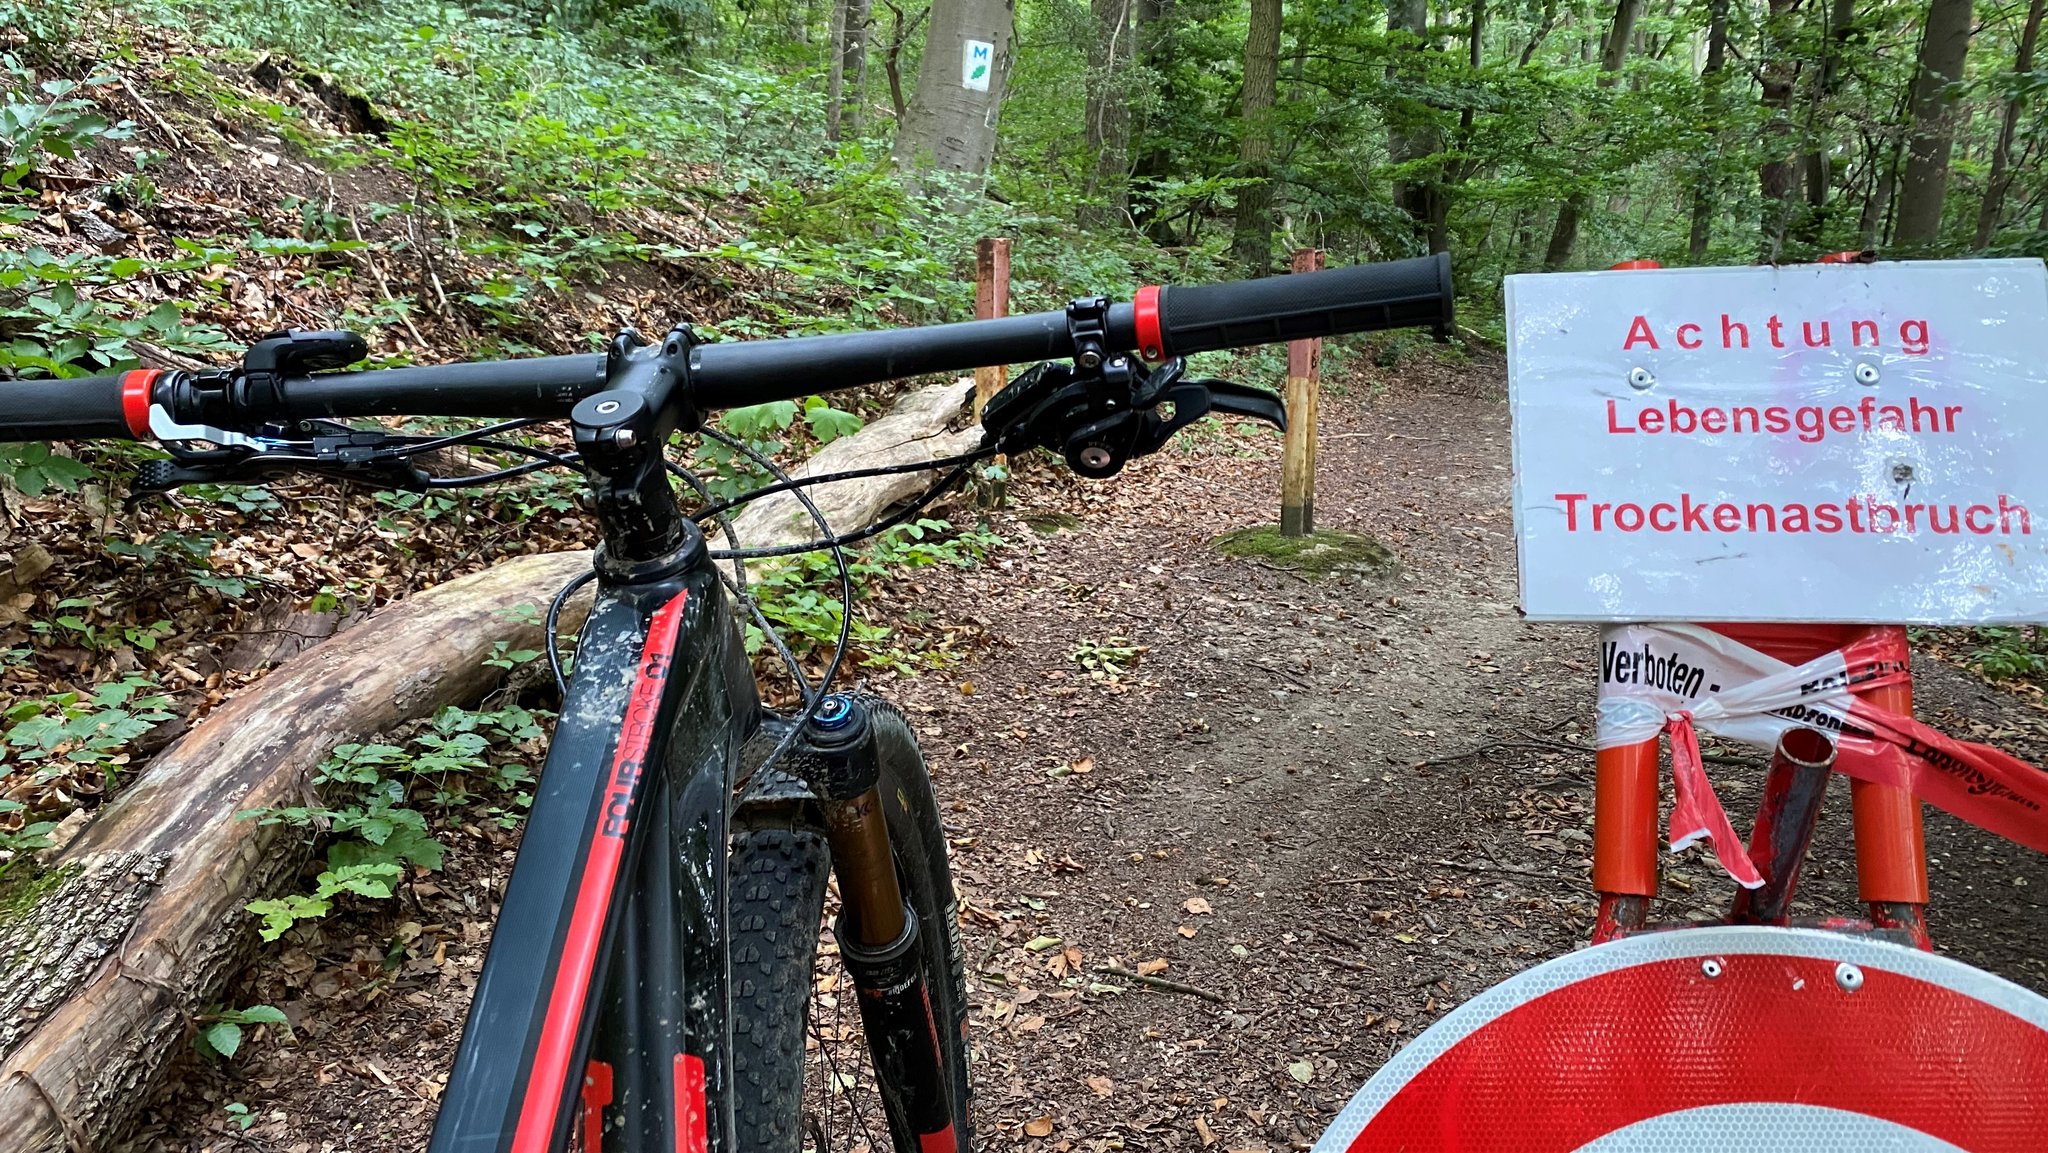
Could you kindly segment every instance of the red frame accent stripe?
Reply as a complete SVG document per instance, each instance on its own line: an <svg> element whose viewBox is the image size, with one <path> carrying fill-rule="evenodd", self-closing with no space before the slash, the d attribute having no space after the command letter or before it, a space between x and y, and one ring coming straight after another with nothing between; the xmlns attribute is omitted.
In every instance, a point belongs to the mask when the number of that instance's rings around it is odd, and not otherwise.
<svg viewBox="0 0 2048 1153"><path fill-rule="evenodd" d="M1514 1008L1478 1028L1415 1073L1371 1119L1349 1147L1350 1153L1567 1153L1637 1122L1692 1108L1748 1102L1819 1106L1879 1118L1926 1133L1974 1153L2038 1153L2048 1116L2048 1033L2019 1017L1945 986L1865 967L1863 987L1851 995L1837 990L1833 962L1815 958L1753 954L1730 957L1725 975L1709 982L1695 957L1648 963L1589 977Z"/></svg>
<svg viewBox="0 0 2048 1153"><path fill-rule="evenodd" d="M511 1148L513 1153L548 1153L559 1117L567 1077L622 856L625 830L630 818L614 819L608 803L593 833L554 980ZM687 591L679 593L654 614L630 696L610 775L614 787L629 786L635 795L654 727L687 599Z"/></svg>
<svg viewBox="0 0 2048 1153"><path fill-rule="evenodd" d="M953 1126L949 1123L943 1130L919 1135L920 1153L959 1153L958 1140Z"/></svg>
<svg viewBox="0 0 2048 1153"><path fill-rule="evenodd" d="M708 1153L708 1140L705 1068L702 1059L694 1055L678 1053L674 1060L674 1083L677 1153Z"/></svg>
<svg viewBox="0 0 2048 1153"><path fill-rule="evenodd" d="M1135 327L1139 345L1139 354L1148 360L1158 360L1164 355L1164 345L1161 333L1160 306L1160 297L1162 289L1158 286L1146 286L1138 289L1133 302Z"/></svg>
<svg viewBox="0 0 2048 1153"><path fill-rule="evenodd" d="M140 441L150 438L149 411L154 383L161 375L161 369L143 369L123 373L121 381L121 399L124 420L132 434Z"/></svg>
<svg viewBox="0 0 2048 1153"><path fill-rule="evenodd" d="M584 1134L584 1153L602 1153L604 1126L603 1109L614 1100L612 1065L599 1061L590 1061L587 1065L582 1094Z"/></svg>

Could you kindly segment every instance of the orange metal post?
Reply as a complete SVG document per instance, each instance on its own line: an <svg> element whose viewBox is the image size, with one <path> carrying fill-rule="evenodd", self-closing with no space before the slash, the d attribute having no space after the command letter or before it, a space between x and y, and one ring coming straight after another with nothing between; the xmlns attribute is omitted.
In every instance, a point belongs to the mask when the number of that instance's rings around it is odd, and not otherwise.
<svg viewBox="0 0 2048 1153"><path fill-rule="evenodd" d="M1642 743L1599 750L1596 759L1593 885L1597 892L1653 897L1657 890L1659 775L1659 742L1654 739Z"/></svg>
<svg viewBox="0 0 2048 1153"><path fill-rule="evenodd" d="M1857 780L1851 783L1859 891L1864 902L1924 905L1929 901L1922 809L1919 800L1907 792L1888 786ZM1875 706L1909 716L1913 709L1911 682L1904 684L1877 687L1860 695Z"/></svg>
<svg viewBox="0 0 2048 1153"><path fill-rule="evenodd" d="M1660 789L1659 740L1653 739L1635 744L1599 750L1596 756L1593 886L1599 897L1599 912L1593 934L1595 944L1643 927L1648 901L1656 895L1658 884L1657 858L1660 840L1658 821ZM1629 260L1613 264L1612 271L1660 269L1656 260Z"/></svg>

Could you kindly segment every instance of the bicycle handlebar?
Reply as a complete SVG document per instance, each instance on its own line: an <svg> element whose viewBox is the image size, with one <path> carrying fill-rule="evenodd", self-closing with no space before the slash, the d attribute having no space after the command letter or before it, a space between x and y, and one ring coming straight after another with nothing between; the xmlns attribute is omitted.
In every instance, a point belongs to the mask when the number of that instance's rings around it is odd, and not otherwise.
<svg viewBox="0 0 2048 1153"><path fill-rule="evenodd" d="M1452 303L1448 256L1435 256L1215 285L1142 288L1133 302L1109 305L1105 318L1105 345L1114 350L1134 349L1149 359L1320 336L1451 323ZM1067 358L1077 353L1065 311L921 327L693 346L688 352L690 403L698 411L739 407L844 389L902 377ZM237 423L394 415L558 418L605 385L606 355L595 353L516 360L277 376L263 397L238 400ZM0 383L0 441L96 438L150 438L148 407L166 400L159 373L141 372L109 376ZM199 414L172 410L167 415L179 423L197 422Z"/></svg>
<svg viewBox="0 0 2048 1153"><path fill-rule="evenodd" d="M35 441L59 439L130 438L134 435L123 415L120 376L102 376L61 380L43 379L0 383L0 441Z"/></svg>
<svg viewBox="0 0 2048 1153"><path fill-rule="evenodd" d="M1147 359L1268 343L1411 326L1448 325L1451 321L1451 273L1447 255L1205 286L1157 289L1158 339L1147 344L1141 325L1141 349L1153 348ZM1138 297L1141 312L1151 290L1143 290Z"/></svg>

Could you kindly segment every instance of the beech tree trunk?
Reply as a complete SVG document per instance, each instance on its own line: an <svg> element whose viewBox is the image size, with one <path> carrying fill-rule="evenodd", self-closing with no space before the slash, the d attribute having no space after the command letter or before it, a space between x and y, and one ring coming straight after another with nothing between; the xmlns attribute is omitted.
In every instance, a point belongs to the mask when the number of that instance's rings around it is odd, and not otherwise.
<svg viewBox="0 0 2048 1153"><path fill-rule="evenodd" d="M998 118L1010 68L1014 0L932 0L928 32L914 90L898 129L892 156L900 169L911 170L927 167L975 176L985 175L993 158Z"/></svg>
<svg viewBox="0 0 2048 1153"><path fill-rule="evenodd" d="M1087 61L1085 120L1086 143L1093 160L1086 192L1102 200L1087 222L1102 227L1124 221L1128 211L1129 138L1130 134L1128 70L1135 56L1134 0L1091 0L1095 29Z"/></svg>
<svg viewBox="0 0 2048 1153"><path fill-rule="evenodd" d="M1761 135L1765 157L1759 168L1759 186L1764 200L1760 225L1760 254L1765 261L1776 261L1792 209L1798 176L1790 108L1794 93L1797 65L1791 46L1798 0L1769 0L1765 30L1765 55L1760 71L1760 100L1766 119Z"/></svg>
<svg viewBox="0 0 2048 1153"><path fill-rule="evenodd" d="M1838 93L1856 25L1855 0L1834 0L1826 12L1825 41L1816 82L1810 86L1804 155L1801 160L1805 186L1805 206L1789 228L1790 234L1811 250L1823 240L1834 176L1828 130L1835 115L1829 105Z"/></svg>
<svg viewBox="0 0 2048 1153"><path fill-rule="evenodd" d="M1155 106L1161 110L1174 107L1176 97L1171 81L1171 65L1174 49L1174 0L1137 0L1135 19L1136 57L1160 85ZM1140 123L1132 126L1130 147L1136 156L1131 174L1140 181L1159 181L1173 176L1173 163L1164 134L1154 132L1152 124ZM1174 246L1180 241L1162 221L1162 217L1141 202L1136 208L1137 219L1156 244Z"/></svg>
<svg viewBox="0 0 2048 1153"><path fill-rule="evenodd" d="M831 60L828 76L827 139L837 142L843 134L859 136L863 116L861 105L865 79L866 35L871 9L870 0L835 0L832 12L831 37ZM850 88L851 100L845 96Z"/></svg>
<svg viewBox="0 0 2048 1153"><path fill-rule="evenodd" d="M104 808L55 859L35 899L8 914L0 963L0 1148L12 1153L54 1153L103 1148L121 1134L188 1035L190 1023L255 939L243 904L291 883L308 852L300 830L236 818L240 811L305 802L309 773L339 744L362 739L444 705L475 701L500 674L482 663L501 639L516 647L539 647L542 630L509 614L516 605L543 606L561 585L590 566L586 552L525 557L433 588L375 612L366 622L290 660L159 753L139 780Z"/></svg>
<svg viewBox="0 0 2048 1153"><path fill-rule="evenodd" d="M1478 169L1477 158L1469 154L1474 137L1477 105L1468 98L1460 114L1457 136L1457 148L1468 155L1455 163L1438 194L1431 199L1427 237L1430 254L1449 251L1449 224L1450 188L1462 186ZM1479 73L1483 64L1487 13L1485 0L1471 0L1467 47L1467 64L1474 74ZM1487 237L1482 237L1478 247L1484 249ZM1490 220L1486 236L1490 237L1492 225Z"/></svg>
<svg viewBox="0 0 2048 1153"><path fill-rule="evenodd" d="M1270 164L1273 140L1272 113L1277 98L1278 56L1282 13L1281 0L1252 0L1244 63L1238 174L1254 182L1238 189L1231 256L1247 271L1261 275L1271 270L1274 196Z"/></svg>
<svg viewBox="0 0 2048 1153"><path fill-rule="evenodd" d="M1711 154L1701 158L1699 174L1694 189L1688 249L1690 258L1695 264L1703 260L1710 245L1719 183L1712 153L1716 153L1722 131L1725 96L1724 85L1728 35L1729 0L1711 0L1707 58L1703 67L1702 76L1714 139L1707 150Z"/></svg>
<svg viewBox="0 0 2048 1153"><path fill-rule="evenodd" d="M1894 243L1910 247L1931 246L1939 240L1950 157L1955 133L1953 86L1962 79L1973 16L1973 0L1931 0L1911 100L1911 127L1907 143L1907 154L1898 194L1898 212Z"/></svg>
<svg viewBox="0 0 2048 1153"><path fill-rule="evenodd" d="M1635 26L1644 9L1644 0L1617 0L1616 8L1601 48L1599 88L1611 88L1616 83L1634 37ZM1570 261L1588 195L1582 188L1571 193L1560 209L1546 253L1544 267L1549 270L1561 269Z"/></svg>
<svg viewBox="0 0 2048 1153"><path fill-rule="evenodd" d="M2006 103L2000 133L1994 150L1983 199L1980 203L1973 245L1979 249L1989 245L2001 221L2004 199L2012 179L2012 152L2017 126L2025 103L2024 96L2017 89ZM2030 73L2044 8L2043 0L2032 0L2027 13L2013 71L2021 77Z"/></svg>
<svg viewBox="0 0 2048 1153"><path fill-rule="evenodd" d="M1428 51L1429 13L1427 0L1389 0L1387 7L1388 33L1406 37L1395 44L1395 62L1388 65L1387 80L1398 91L1387 102L1389 165L1407 165L1434 155L1441 149L1441 135L1429 102L1414 96L1398 94L1399 85L1420 86L1424 80L1424 52ZM1411 174L1397 177L1391 189L1395 205L1407 215L1417 235L1427 237L1438 214L1439 187L1436 180Z"/></svg>

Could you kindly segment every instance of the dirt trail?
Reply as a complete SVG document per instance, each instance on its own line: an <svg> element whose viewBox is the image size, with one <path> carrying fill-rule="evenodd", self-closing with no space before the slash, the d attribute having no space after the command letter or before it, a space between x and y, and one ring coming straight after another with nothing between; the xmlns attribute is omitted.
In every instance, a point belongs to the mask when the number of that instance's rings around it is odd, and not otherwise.
<svg viewBox="0 0 2048 1153"><path fill-rule="evenodd" d="M927 744L956 855L972 984L982 1143L985 1148L1299 1150L1391 1052L1456 1004L1518 970L1584 942L1590 923L1592 632L1586 627L1527 627L1516 616L1504 386L1498 364L1419 365L1325 400L1318 522L1375 536L1400 558L1396 573L1310 581L1256 562L1221 559L1208 543L1219 531L1271 519L1278 490L1275 438L1200 433L1108 484L1026 485L990 525L1010 542L992 566L927 572L892 607L979 629L989 645L959 667L875 686L907 707ZM137 1148L314 1151L418 1147L481 953L475 912L447 914L450 948L437 966L412 962L372 1005L330 990L331 1005L304 1010L300 1043L253 1059L233 1083L195 1077ZM1930 812L1937 940L1965 959L2042 989L2045 860ZM1942 728L2048 760L2048 718L2031 703L1924 661L1921 714ZM1854 896L1844 793L1832 799L1810 874L1807 907L1847 910ZM1696 853L1670 863L1667 912L1706 911L1730 889ZM447 893L491 891L510 846L485 840L457 850L441 883ZM391 924L337 926L324 956L287 955L299 967L372 957ZM1074 655L1144 648L1119 678L1092 679ZM1715 767L1739 828L1757 776ZM245 1136L225 1133L219 1103L241 1099L265 1118ZM1144 988L1100 971L1108 963L1196 988L1209 996ZM274 965L243 996L276 990Z"/></svg>
<svg viewBox="0 0 2048 1153"><path fill-rule="evenodd" d="M1007 651L964 672L973 696L928 676L901 696L929 713L943 794L958 798L959 865L969 900L969 960L980 959L983 1128L991 1144L1084 1148L1301 1148L1392 1051L1458 1002L1541 959L1581 945L1590 929L1591 712L1594 666L1591 628L1523 625L1516 614L1505 404L1498 366L1410 373L1381 392L1327 400L1317 509L1322 526L1368 532L1394 548L1398 575L1309 582L1250 563L1218 559L1205 542L1219 530L1272 517L1277 466L1212 448L1143 462L1136 482L1074 532L1038 538L1032 559L958 579ZM2040 989L2048 986L2039 951L2043 859L1930 812L1938 938L1962 957ZM2040 756L2043 715L2030 704L1939 666L1923 668L1923 715L1959 734L1995 726L2018 753ZM1805 907L1851 911L1854 893L1843 789L1821 830ZM1222 1003L1148 990L1096 995L1064 988L1057 970L1079 949L1080 971L1165 959L1160 976L1212 991ZM1068 654L1108 631L1150 648L1118 693L1088 681ZM1690 854L1670 867L1667 912L1707 914L1733 891L1707 858ZM1717 768L1740 828L1761 775ZM1030 1140L1024 1126L1047 1116L1054 1130L1044 1143ZM1046 935L1062 943L1035 954L1023 946Z"/></svg>

